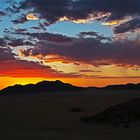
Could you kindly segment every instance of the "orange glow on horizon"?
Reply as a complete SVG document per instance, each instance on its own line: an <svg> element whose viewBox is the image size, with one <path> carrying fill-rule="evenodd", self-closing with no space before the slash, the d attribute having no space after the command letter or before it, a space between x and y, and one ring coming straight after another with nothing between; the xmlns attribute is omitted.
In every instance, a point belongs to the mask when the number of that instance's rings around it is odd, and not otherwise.
<svg viewBox="0 0 140 140"><path fill-rule="evenodd" d="M76 78L59 78L61 79L53 78L47 78L49 79L43 78L20 78L4 77L0 77L0 81L1 85L0 84L0 89L2 89L6 87L15 85L16 84L26 85L27 84L34 84L39 82L45 80L51 81L60 80L65 83L69 83L77 86L86 87L94 86L99 87L103 87L109 85L119 84L134 83L140 83L140 78L94 78L90 79Z"/></svg>

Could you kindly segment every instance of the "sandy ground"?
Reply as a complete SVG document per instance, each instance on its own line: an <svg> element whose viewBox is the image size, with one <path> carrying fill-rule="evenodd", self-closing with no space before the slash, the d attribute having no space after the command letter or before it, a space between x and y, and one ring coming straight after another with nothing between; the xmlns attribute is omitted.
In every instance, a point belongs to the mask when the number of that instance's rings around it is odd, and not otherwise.
<svg viewBox="0 0 140 140"><path fill-rule="evenodd" d="M140 124L135 124L128 128L120 127L116 127L112 125L98 124L85 124L79 121L80 118L86 116L90 116L95 114L103 110L112 105L119 104L117 103L123 102L129 99L136 98L140 97L140 93L135 91L106 91L87 90L79 92L56 93L36 95L8 96L0 96L0 139L3 140L64 140L140 140ZM80 108L83 112L71 112L71 108Z"/></svg>

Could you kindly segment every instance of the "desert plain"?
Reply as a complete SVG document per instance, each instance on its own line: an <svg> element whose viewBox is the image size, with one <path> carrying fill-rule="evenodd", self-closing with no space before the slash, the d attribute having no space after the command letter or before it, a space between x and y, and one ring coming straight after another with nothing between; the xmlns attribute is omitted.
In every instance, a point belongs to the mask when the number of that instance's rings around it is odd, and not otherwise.
<svg viewBox="0 0 140 140"><path fill-rule="evenodd" d="M140 91L114 90L91 90L89 89L87 90L67 92L59 92L47 93L28 95L14 95L0 96L0 139L3 140L140 140L140 122L133 123L129 128L122 126L117 126L110 124L94 123L90 123L92 124L81 122L80 119L82 117L95 115L96 113L100 112L109 107L131 99L140 98Z"/></svg>

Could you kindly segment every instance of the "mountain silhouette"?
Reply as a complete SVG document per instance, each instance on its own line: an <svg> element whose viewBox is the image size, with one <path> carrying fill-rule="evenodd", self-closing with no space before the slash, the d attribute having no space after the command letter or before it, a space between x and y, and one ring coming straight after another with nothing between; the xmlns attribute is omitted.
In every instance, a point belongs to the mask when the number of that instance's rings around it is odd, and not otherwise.
<svg viewBox="0 0 140 140"><path fill-rule="evenodd" d="M73 85L66 83L60 82L62 81L56 80L58 81L43 81L36 84L32 84L24 85L25 86L21 85L18 85L10 86L0 91L1 94L26 94L41 93L55 92L64 91L77 91L83 89L82 87L73 86Z"/></svg>
<svg viewBox="0 0 140 140"><path fill-rule="evenodd" d="M140 90L140 83L136 84L128 83L130 84L116 85L110 85L103 88L101 89L105 89L116 90Z"/></svg>
<svg viewBox="0 0 140 140"><path fill-rule="evenodd" d="M44 93L53 92L70 91L77 91L85 89L94 90L92 89L97 90L140 90L140 83L138 84L132 84L116 85L111 85L104 87L100 88L96 87L86 87L88 88L74 86L68 83L64 83L58 80L54 81L43 81L36 84L19 85L10 86L1 90L0 93L0 94L4 95L11 94L9 95L17 94L15 95L24 94L29 94Z"/></svg>

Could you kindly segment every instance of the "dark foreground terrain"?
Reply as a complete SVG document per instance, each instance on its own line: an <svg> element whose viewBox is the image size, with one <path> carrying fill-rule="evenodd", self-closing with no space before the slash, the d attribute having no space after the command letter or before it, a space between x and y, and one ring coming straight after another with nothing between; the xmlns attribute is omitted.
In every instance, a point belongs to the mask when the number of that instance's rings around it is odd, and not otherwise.
<svg viewBox="0 0 140 140"><path fill-rule="evenodd" d="M140 140L140 125L139 121L134 122L128 126L129 125L116 125L109 123L102 123L90 122L86 123L80 120L81 118L93 116L105 110L109 107L114 105L119 104L128 100L140 98L140 94L138 90L136 91L130 90L132 91L123 90L125 91L119 90L103 90L90 89L81 91L61 92L56 92L44 94L24 95L0 96L0 139L3 140L32 140L30 139L37 140L97 140Z"/></svg>

